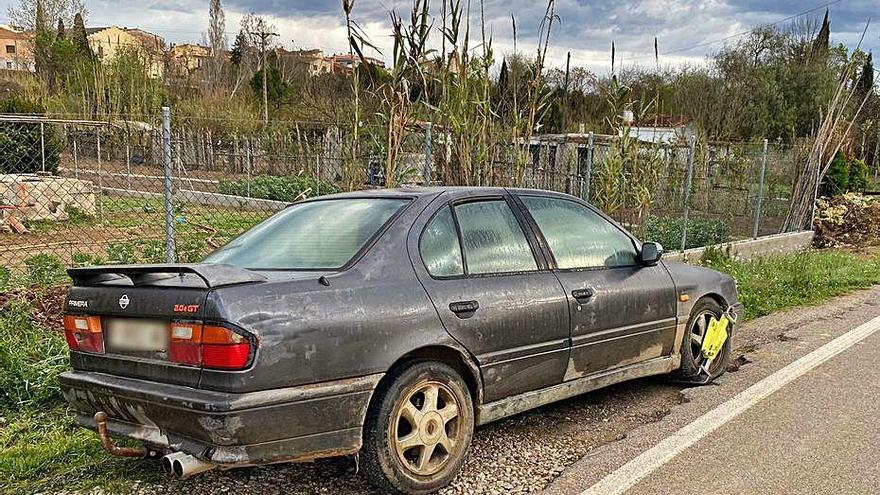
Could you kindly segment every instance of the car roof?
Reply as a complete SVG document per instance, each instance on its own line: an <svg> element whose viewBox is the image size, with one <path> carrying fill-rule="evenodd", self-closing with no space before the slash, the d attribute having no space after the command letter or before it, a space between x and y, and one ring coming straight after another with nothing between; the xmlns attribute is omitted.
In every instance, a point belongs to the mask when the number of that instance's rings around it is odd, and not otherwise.
<svg viewBox="0 0 880 495"><path fill-rule="evenodd" d="M362 197L370 197L407 198L437 195L444 193L458 193L462 192L475 193L497 194L505 191L516 194L536 194L561 197L571 197L570 195L563 193L538 189L473 186L411 186L407 187L384 189L368 189L321 196L314 199L340 198L347 197L351 198Z"/></svg>

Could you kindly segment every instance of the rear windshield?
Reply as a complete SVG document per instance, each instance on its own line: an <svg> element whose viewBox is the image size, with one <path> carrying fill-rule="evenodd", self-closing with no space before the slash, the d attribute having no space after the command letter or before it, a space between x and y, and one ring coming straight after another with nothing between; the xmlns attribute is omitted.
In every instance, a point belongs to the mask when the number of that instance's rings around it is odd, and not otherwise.
<svg viewBox="0 0 880 495"><path fill-rule="evenodd" d="M409 200L402 199L352 198L307 202L294 205L275 215L208 256L204 261L210 263L223 263L251 269L338 269L347 264L367 243Z"/></svg>

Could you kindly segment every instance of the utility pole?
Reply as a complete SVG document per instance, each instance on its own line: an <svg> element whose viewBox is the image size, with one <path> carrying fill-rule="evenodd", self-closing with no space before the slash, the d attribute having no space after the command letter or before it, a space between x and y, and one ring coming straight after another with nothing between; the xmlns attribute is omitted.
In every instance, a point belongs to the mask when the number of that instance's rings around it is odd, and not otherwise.
<svg viewBox="0 0 880 495"><path fill-rule="evenodd" d="M261 59L262 80L263 92L263 112L264 124L268 125L268 98L267 75L267 66L266 57L267 43L269 38L280 34L263 29L258 32L252 32L251 35L260 39Z"/></svg>

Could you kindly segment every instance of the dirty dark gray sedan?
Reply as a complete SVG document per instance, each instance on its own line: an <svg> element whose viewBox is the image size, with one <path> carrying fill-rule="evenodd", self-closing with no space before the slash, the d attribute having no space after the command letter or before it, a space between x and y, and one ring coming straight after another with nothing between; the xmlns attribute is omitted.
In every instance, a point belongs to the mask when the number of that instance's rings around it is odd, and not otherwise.
<svg viewBox="0 0 880 495"><path fill-rule="evenodd" d="M365 474L377 485L409 494L429 493L449 483L464 463L475 426L628 379L669 373L680 379L707 382L723 373L730 351L729 339L712 363L705 363L700 344L712 317L741 314L734 279L714 271L661 260L662 248L653 242L642 243L593 207L571 196L543 191L494 188L422 188L341 194L300 202L280 212L196 264L111 266L72 269L65 326L73 370L61 375L61 386L81 425L98 430L105 448L115 455L160 457L166 470L182 477L211 469L308 460L358 453ZM142 448L117 447L110 436L140 440Z"/></svg>

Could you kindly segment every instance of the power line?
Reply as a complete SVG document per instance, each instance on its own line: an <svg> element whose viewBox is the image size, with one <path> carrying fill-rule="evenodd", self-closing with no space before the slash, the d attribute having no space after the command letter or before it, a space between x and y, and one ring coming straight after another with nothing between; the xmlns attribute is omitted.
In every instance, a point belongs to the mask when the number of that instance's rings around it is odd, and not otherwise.
<svg viewBox="0 0 880 495"><path fill-rule="evenodd" d="M662 55L666 55L690 51L694 49L712 45L750 34L755 27L720 38L702 42L686 47L678 48L664 52L660 51ZM767 24L760 24L763 26L775 26L806 15L821 9L843 2L843 0L834 0L822 4L801 12L797 13ZM642 56L630 58L630 60L639 60L653 58L653 56Z"/></svg>

